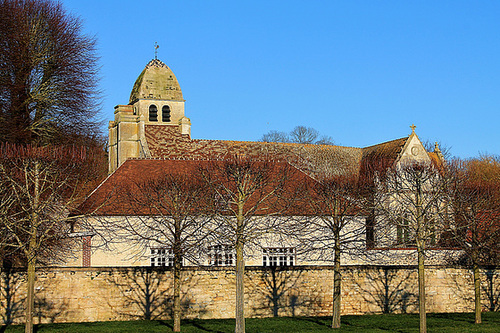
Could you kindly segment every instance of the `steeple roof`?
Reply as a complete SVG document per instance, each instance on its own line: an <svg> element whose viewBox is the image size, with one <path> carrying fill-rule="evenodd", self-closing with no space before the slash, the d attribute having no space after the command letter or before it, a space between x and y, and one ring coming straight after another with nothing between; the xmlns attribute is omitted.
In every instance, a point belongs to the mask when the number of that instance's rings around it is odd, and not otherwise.
<svg viewBox="0 0 500 333"><path fill-rule="evenodd" d="M165 63L157 59L153 59L148 63L135 82L130 97L129 104L133 104L139 99L154 99L167 100L184 101L180 86L173 72Z"/></svg>

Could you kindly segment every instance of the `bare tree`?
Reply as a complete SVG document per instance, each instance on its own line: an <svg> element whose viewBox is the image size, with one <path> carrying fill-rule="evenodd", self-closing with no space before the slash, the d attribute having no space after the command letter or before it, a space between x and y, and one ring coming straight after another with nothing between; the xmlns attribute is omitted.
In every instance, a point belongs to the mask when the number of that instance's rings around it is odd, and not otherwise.
<svg viewBox="0 0 500 333"><path fill-rule="evenodd" d="M454 219L450 227L453 245L457 245L464 250L472 267L474 284L475 324L482 323L481 312L481 285L480 270L481 266L497 264L500 256L500 163L493 157L483 157L479 160L461 161L454 161L452 194Z"/></svg>
<svg viewBox="0 0 500 333"><path fill-rule="evenodd" d="M500 182L500 156L491 155L482 155L478 158L469 160L467 164L467 169L471 176L471 179L475 180L479 180L486 181L492 183L496 183Z"/></svg>
<svg viewBox="0 0 500 333"><path fill-rule="evenodd" d="M180 167L173 169L165 167L161 175L153 175L142 181L138 181L127 188L123 189L124 195L123 202L128 210L128 216L114 223L108 222L109 231L123 237L116 237L116 241L125 242L151 252L152 258L157 257L155 262L150 262L154 266L162 266L171 265L173 269L173 309L174 331L179 333L181 325L181 272L184 260L193 263L199 263L199 247L207 235L204 226L207 221L205 213L206 209L210 203L206 201L207 186L196 174L197 168L192 169L190 173L179 173L185 168ZM181 163L185 161L174 161Z"/></svg>
<svg viewBox="0 0 500 333"><path fill-rule="evenodd" d="M377 222L380 235L378 239L379 245L388 247L397 246L412 247L416 248L418 260L419 314L420 318L420 332L427 332L426 318L425 267L425 254L428 247L437 245L447 219L449 208L449 200L447 188L447 180L442 171L435 165L425 162L402 162L400 166L395 167L387 172L385 181L379 183L379 191L377 203L379 218ZM384 220L388 225L383 225Z"/></svg>
<svg viewBox="0 0 500 333"><path fill-rule="evenodd" d="M214 207L215 213L214 221L210 231L215 236L214 240L231 247L235 250L236 258L236 307L235 311L236 325L235 331L239 333L245 332L244 303L244 286L245 254L250 246L259 246L259 240L264 236L277 229L283 221L283 215L289 207L290 200L284 200L294 196L295 191L291 185L291 180L296 180L297 174L296 170L286 163L280 162L273 162L265 159L259 160L237 156L231 156L222 161L215 161L200 169L203 178L210 188L211 196L216 198L217 203Z"/></svg>
<svg viewBox="0 0 500 333"><path fill-rule="evenodd" d="M77 216L69 217L68 212L74 208L84 196L93 186L98 173L95 168L97 155L86 149L55 147L39 147L2 144L0 148L0 187L2 191L2 197L0 201L0 227L3 237L1 247L21 253L26 263L27 271L26 332L33 332L34 294L35 272L37 264L43 259L47 261L58 259L57 255L72 245L68 237L71 231L71 223Z"/></svg>
<svg viewBox="0 0 500 333"><path fill-rule="evenodd" d="M79 143L100 136L99 124L96 120L98 115L97 70L97 59L94 38L82 34L81 21L65 12L61 3L48 0L0 0L0 11L2 15L0 22L0 135L1 141L36 144L55 143Z"/></svg>
<svg viewBox="0 0 500 333"><path fill-rule="evenodd" d="M303 126L296 126L290 133L291 138L293 142L305 144L310 144L314 143L317 139L319 135L318 131L312 128Z"/></svg>
<svg viewBox="0 0 500 333"><path fill-rule="evenodd" d="M265 142L281 142L285 143L290 142L290 139L288 134L289 133L272 130L265 134L261 137L260 141Z"/></svg>
<svg viewBox="0 0 500 333"><path fill-rule="evenodd" d="M332 137L331 136L323 135L315 142L315 144L322 145L334 145L335 143Z"/></svg>
<svg viewBox="0 0 500 333"><path fill-rule="evenodd" d="M445 160L450 160L452 157L452 147L444 144L443 143L439 141L425 140L422 144L427 152L434 152L440 155L440 157L444 159Z"/></svg>
<svg viewBox="0 0 500 333"><path fill-rule="evenodd" d="M332 328L340 328L341 289L342 278L341 271L341 256L347 254L352 255L356 253L359 255L364 246L365 222L360 216L363 204L357 175L341 175L327 178L319 182L314 182L309 184L307 199L311 210L312 217L305 223L299 220L294 233L300 244L300 252L305 254L313 260L319 260L333 263L334 267L333 292L333 309Z"/></svg>
<svg viewBox="0 0 500 333"><path fill-rule="evenodd" d="M302 126L297 126L289 133L272 130L267 133L263 135L260 141L267 142L282 142L287 143L287 142L303 144L312 144L329 145L333 145L335 140L330 136L324 135L320 136L319 132L315 129L310 127Z"/></svg>

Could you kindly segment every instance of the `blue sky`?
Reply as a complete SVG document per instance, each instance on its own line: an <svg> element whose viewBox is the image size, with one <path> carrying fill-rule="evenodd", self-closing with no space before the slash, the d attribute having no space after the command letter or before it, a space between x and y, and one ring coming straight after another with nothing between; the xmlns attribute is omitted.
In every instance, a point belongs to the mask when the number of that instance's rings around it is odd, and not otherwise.
<svg viewBox="0 0 500 333"><path fill-rule="evenodd" d="M186 115L191 119L193 139L256 140L270 130L288 131L297 125L310 126L331 137L340 145L362 147L405 136L411 132L409 126L414 123L420 139L438 141L451 148L451 154L466 158L483 153L500 154L500 1L281 1L199 1L63 0L63 5L70 12L83 20L84 32L96 36L102 72L101 88L104 96L102 117L106 122L113 119L113 107L118 104L127 104L133 83L144 67L154 56L154 42L160 45L158 57L174 71L180 83L186 103Z"/></svg>

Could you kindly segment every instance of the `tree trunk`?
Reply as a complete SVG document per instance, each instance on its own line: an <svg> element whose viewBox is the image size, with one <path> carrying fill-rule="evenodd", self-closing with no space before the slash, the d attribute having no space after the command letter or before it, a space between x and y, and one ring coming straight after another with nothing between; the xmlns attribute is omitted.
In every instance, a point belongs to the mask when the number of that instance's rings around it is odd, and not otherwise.
<svg viewBox="0 0 500 333"><path fill-rule="evenodd" d="M332 328L341 328L341 313L340 309L341 303L341 275L340 254L341 250L340 249L340 238L339 231L337 230L335 231L334 260L334 279L333 302L333 311Z"/></svg>
<svg viewBox="0 0 500 333"><path fill-rule="evenodd" d="M481 303L480 276L479 267L477 263L474 263L473 266L474 287L475 301L475 323L478 324L482 323L481 312Z"/></svg>
<svg viewBox="0 0 500 333"><path fill-rule="evenodd" d="M26 302L25 325L25 333L33 333L34 302L34 288L35 278L36 256L36 241L37 228L33 225L32 225L28 251L26 253L28 261L27 264L27 293Z"/></svg>
<svg viewBox="0 0 500 333"><path fill-rule="evenodd" d="M426 307L425 278L425 256L426 228L422 205L422 197L423 199L421 184L417 182L416 197L416 209L417 225L416 240L418 259L418 276L419 298L419 303L420 333L427 333L426 316Z"/></svg>
<svg viewBox="0 0 500 333"><path fill-rule="evenodd" d="M244 201L240 198L238 205L238 210L236 232L236 242L235 246L236 256L236 299L235 316L236 322L235 333L245 333L244 301L244 274L245 264L243 255L244 253L244 244L243 240L244 224L244 215L243 211L244 205Z"/></svg>
<svg viewBox="0 0 500 333"><path fill-rule="evenodd" d="M181 278L181 261L182 259L179 253L174 253L174 265L173 269L174 281L173 300L174 298L173 311L173 317L174 323L173 332L180 332L181 324L181 304L180 300Z"/></svg>
<svg viewBox="0 0 500 333"><path fill-rule="evenodd" d="M27 280L27 295L26 302L25 325L25 333L33 333L33 326L34 304L34 292L35 274L35 270L36 260L34 256L30 256L32 257L28 259Z"/></svg>
<svg viewBox="0 0 500 333"><path fill-rule="evenodd" d="M237 239L236 246L236 307L235 314L236 322L235 333L245 333L244 303L244 264L245 266L243 255L243 245L240 239Z"/></svg>
<svg viewBox="0 0 500 333"><path fill-rule="evenodd" d="M40 168L39 162L35 162L34 169L34 182L33 203L31 217L31 224L28 249L25 253L27 258L27 295L26 302L25 325L25 333L33 333L34 298L35 269L36 265L36 257L38 248L37 245L37 238L39 219L38 211L40 199L40 172L39 168Z"/></svg>
<svg viewBox="0 0 500 333"><path fill-rule="evenodd" d="M418 252L418 276L419 298L419 310L420 324L420 328L419 333L427 333L426 318L426 309L425 305L426 301L425 284L425 277L424 254L424 250L419 246L417 250Z"/></svg>

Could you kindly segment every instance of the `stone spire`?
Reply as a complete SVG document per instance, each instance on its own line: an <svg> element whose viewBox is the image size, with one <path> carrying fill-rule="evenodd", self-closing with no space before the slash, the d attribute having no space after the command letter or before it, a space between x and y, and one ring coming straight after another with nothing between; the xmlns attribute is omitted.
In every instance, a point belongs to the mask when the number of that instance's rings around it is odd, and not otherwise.
<svg viewBox="0 0 500 333"><path fill-rule="evenodd" d="M443 161L444 161L444 156L441 151L439 147L438 142L435 142L434 154L435 152L437 156Z"/></svg>
<svg viewBox="0 0 500 333"><path fill-rule="evenodd" d="M133 104L140 99L161 100L184 101L179 83L171 69L164 63L158 59L154 58L146 66L137 79L133 87L128 104Z"/></svg>

